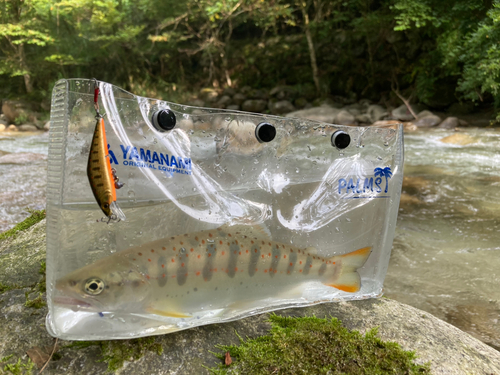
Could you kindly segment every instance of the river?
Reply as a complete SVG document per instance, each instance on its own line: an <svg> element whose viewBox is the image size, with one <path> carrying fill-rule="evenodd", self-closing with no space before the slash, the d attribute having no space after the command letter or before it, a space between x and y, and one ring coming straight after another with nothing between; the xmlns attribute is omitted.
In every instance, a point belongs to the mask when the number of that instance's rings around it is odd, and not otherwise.
<svg viewBox="0 0 500 375"><path fill-rule="evenodd" d="M500 128L468 128L458 132L447 130L429 129L405 134L405 179L394 244L385 285L386 296L427 311L467 332L500 351ZM48 147L48 133L0 133L0 232L8 229L29 215L27 209L39 209L45 206L46 158ZM1 162L1 156L13 155L10 162Z"/></svg>

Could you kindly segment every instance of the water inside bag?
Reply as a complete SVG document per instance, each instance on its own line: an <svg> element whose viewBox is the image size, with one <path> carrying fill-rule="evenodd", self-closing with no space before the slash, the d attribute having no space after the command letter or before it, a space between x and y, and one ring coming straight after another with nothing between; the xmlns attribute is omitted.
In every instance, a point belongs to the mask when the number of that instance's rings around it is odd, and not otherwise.
<svg viewBox="0 0 500 375"><path fill-rule="evenodd" d="M100 107L104 117L110 164L124 186L116 191L117 201L127 220L107 224L90 188L87 168L90 146L96 122L93 104L93 80L61 80L55 86L52 99L47 195L47 296L49 308L46 327L53 336L74 340L130 338L166 333L210 323L224 322L267 311L333 301L369 298L381 295L394 235L402 182L403 138L401 126L355 127L326 124L307 120L223 110L192 107L136 96L110 84L100 82ZM168 110L176 119L173 130L158 129L151 119L160 110ZM255 130L262 122L276 128L276 137L269 142L259 142ZM346 133L350 142L341 150L332 144L332 135L339 131Z"/></svg>

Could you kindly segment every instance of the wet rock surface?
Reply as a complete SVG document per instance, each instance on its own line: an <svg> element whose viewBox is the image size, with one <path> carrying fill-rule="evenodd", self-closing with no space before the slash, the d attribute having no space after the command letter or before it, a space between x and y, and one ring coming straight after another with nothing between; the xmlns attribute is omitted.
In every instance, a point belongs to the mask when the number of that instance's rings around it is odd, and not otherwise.
<svg viewBox="0 0 500 375"><path fill-rule="evenodd" d="M239 336L253 338L267 333L270 327L267 313L228 323L209 325L143 340L129 340L106 342L72 342L59 340L55 358L50 362L44 374L90 374L105 373L109 363L114 363L119 374L208 374L207 367L214 367L219 361L211 352L217 351L215 344L239 344ZM346 327L364 332L374 327L379 327L379 337L385 340L396 341L406 350L415 350L418 356L417 363L431 362L432 374L500 374L500 353L465 333L425 312L386 298L367 300L324 304L311 307L281 310L279 314L286 316L298 316L335 317L341 320ZM45 348L54 346L54 339L47 334L44 323L47 310L45 306L37 308L27 306L27 298L32 299L36 297L43 277L39 272L41 263L45 256L45 219L15 237L0 240L0 266L4 271L0 277L0 282L11 287L1 289L0 300L0 358L13 355L6 363L15 363L20 359L21 363L28 364L27 351L35 347Z"/></svg>

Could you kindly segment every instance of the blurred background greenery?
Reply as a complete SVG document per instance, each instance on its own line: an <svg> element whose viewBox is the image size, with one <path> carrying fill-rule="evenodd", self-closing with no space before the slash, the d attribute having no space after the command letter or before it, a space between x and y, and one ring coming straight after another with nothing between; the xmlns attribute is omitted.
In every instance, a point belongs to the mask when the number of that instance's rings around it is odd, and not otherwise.
<svg viewBox="0 0 500 375"><path fill-rule="evenodd" d="M135 94L182 102L189 93L197 92L201 87L235 87L270 88L277 85L293 85L305 98L333 95L382 101L395 99L394 92L442 111L452 103L477 104L500 107L500 0L464 0L219 0L0 0L0 98L22 98L48 105L52 86L58 78L93 77L121 86Z"/></svg>

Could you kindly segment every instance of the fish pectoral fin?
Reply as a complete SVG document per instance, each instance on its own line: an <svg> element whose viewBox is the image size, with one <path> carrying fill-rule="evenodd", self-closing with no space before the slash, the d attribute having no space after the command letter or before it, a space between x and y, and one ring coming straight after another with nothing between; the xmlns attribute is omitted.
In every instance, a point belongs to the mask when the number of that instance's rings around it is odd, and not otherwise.
<svg viewBox="0 0 500 375"><path fill-rule="evenodd" d="M146 308L146 312L153 314L167 317L178 318L190 318L191 316L179 312L173 311L169 311L157 309L153 308L155 307L151 307L147 309Z"/></svg>

